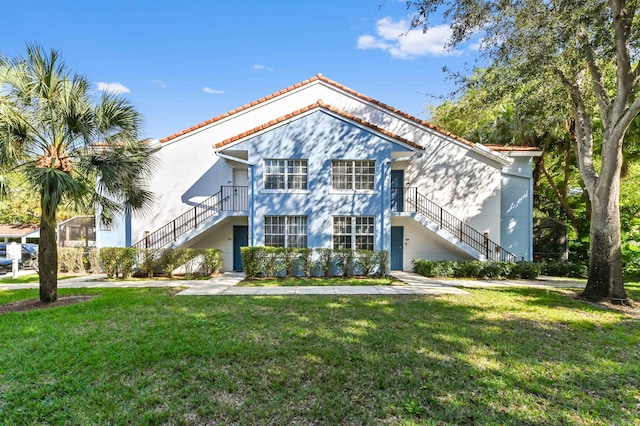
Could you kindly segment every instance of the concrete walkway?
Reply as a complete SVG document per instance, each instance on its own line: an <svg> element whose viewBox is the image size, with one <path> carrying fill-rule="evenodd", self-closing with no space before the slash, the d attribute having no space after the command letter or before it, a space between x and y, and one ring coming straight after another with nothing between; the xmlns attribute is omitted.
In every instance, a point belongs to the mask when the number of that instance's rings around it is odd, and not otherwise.
<svg viewBox="0 0 640 426"><path fill-rule="evenodd" d="M461 288L504 287L531 287L584 288L586 281L557 278L541 277L537 280L455 280L427 278L411 272L392 271L391 276L407 285L359 286L308 286L240 287L236 285L245 278L243 273L227 272L208 280L150 280L128 281L105 281L105 275L93 275L62 280L58 281L58 288L104 288L187 287L176 295L247 296L280 295L432 295L448 294L463 295L470 294ZM31 288L38 288L38 283L31 284L0 284L0 290L13 290Z"/></svg>

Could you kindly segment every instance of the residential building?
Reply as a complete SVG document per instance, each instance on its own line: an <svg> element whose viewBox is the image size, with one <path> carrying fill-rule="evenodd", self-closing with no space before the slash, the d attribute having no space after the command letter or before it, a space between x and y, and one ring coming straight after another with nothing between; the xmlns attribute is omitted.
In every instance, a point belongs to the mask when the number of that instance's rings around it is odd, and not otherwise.
<svg viewBox="0 0 640 426"><path fill-rule="evenodd" d="M240 246L315 247L384 250L390 252L391 268L410 270L414 259L452 260L459 259L498 260L532 260L532 160L541 154L536 148L484 146L460 138L318 74L314 77L157 141L160 166L150 185L158 199L152 212L143 217L128 217L108 228L96 225L97 246L178 247L212 247L222 249L224 270L241 270Z"/></svg>

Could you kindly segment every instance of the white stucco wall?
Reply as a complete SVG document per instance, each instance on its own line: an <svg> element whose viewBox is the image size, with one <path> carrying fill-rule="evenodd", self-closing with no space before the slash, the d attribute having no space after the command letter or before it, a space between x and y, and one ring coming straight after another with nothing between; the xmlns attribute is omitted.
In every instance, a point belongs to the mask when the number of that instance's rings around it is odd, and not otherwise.
<svg viewBox="0 0 640 426"><path fill-rule="evenodd" d="M391 220L391 226L402 226L404 236L403 259L403 270L408 271L412 270L413 266L412 262L414 259L443 260L473 260L473 258L463 251L448 243L428 229L422 226L411 217L393 217Z"/></svg>
<svg viewBox="0 0 640 426"><path fill-rule="evenodd" d="M233 270L233 226L247 226L248 222L246 217L229 217L207 230L197 237L187 242L183 247L198 248L216 248L222 251L221 255L222 259L222 266L221 271L229 271Z"/></svg>
<svg viewBox="0 0 640 426"><path fill-rule="evenodd" d="M528 261L532 261L533 233L532 213L533 207L532 157L528 156L516 156L512 165L503 169L501 189L502 195L501 209L502 213L502 245L512 253Z"/></svg>
<svg viewBox="0 0 640 426"><path fill-rule="evenodd" d="M501 242L501 235L506 228L501 220L507 201L501 193L506 188L515 195L519 190L518 186L502 179L501 170L509 160L503 155L453 139L378 106L371 104L352 94L321 81L315 81L206 126L161 144L158 154L159 167L151 183L151 189L157 196L152 212L143 218L132 218L130 244L141 240L145 231L154 231L218 191L222 185L232 185L234 165L217 157L213 146L217 143L321 100L328 104L425 147L423 155L416 161L391 163L391 169L405 168L405 184L417 187L420 192L481 232L489 232L491 240ZM98 246L126 245L126 220L116 223L110 232L98 231ZM217 236L216 232L207 232L188 243L211 247L213 243L220 244L227 257L232 255L232 247L225 249L229 236ZM411 247L412 253L442 253L443 259L450 254L442 248L425 247ZM388 235L376 238L376 245L388 246ZM414 232L431 233L415 222L410 229ZM232 232L231 219L226 219L223 234ZM383 222L385 229L389 224L389 216L386 212ZM285 152L280 155L269 153L272 157L286 158ZM357 156L357 147L351 147L354 151L353 156ZM231 264L230 258L224 263ZM519 235L511 234L517 239Z"/></svg>

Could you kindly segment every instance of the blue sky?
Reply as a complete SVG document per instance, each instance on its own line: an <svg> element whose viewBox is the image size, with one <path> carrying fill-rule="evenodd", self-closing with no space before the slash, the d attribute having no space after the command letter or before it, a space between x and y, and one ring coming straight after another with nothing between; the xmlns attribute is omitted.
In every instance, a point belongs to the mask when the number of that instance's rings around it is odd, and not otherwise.
<svg viewBox="0 0 640 426"><path fill-rule="evenodd" d="M405 7L405 1L390 0L246 1L23 1L4 7L0 38L0 50L7 56L23 55L26 42L36 42L48 49L58 49L70 69L87 76L98 95L102 89L122 92L145 117L144 136L156 139L164 137L320 73L351 88L420 118L428 118L424 105L440 102L432 97L448 93L454 88L441 70L445 66L458 71L477 54L474 42L454 52L446 52L442 47L449 30L435 21L427 34L409 28L410 12Z"/></svg>

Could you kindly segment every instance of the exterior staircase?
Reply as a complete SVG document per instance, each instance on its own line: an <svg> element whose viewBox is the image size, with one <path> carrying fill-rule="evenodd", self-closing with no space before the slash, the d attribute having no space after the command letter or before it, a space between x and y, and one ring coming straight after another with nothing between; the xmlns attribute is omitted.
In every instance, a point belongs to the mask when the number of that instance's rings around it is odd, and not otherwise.
<svg viewBox="0 0 640 426"><path fill-rule="evenodd" d="M206 199L160 228L150 233L146 234L144 238L131 246L140 249L158 249L166 246L176 241L190 231L196 229L199 225L222 212L248 212L248 187L244 186L222 186L219 192Z"/></svg>
<svg viewBox="0 0 640 426"><path fill-rule="evenodd" d="M412 187L406 188L398 187L392 189L392 210L396 212L405 212L417 214L425 218L430 224L435 225L435 231L443 231L452 239L471 249L478 254L478 258L482 260L516 262L518 257L490 239L486 233L481 233L446 210L439 206Z"/></svg>

